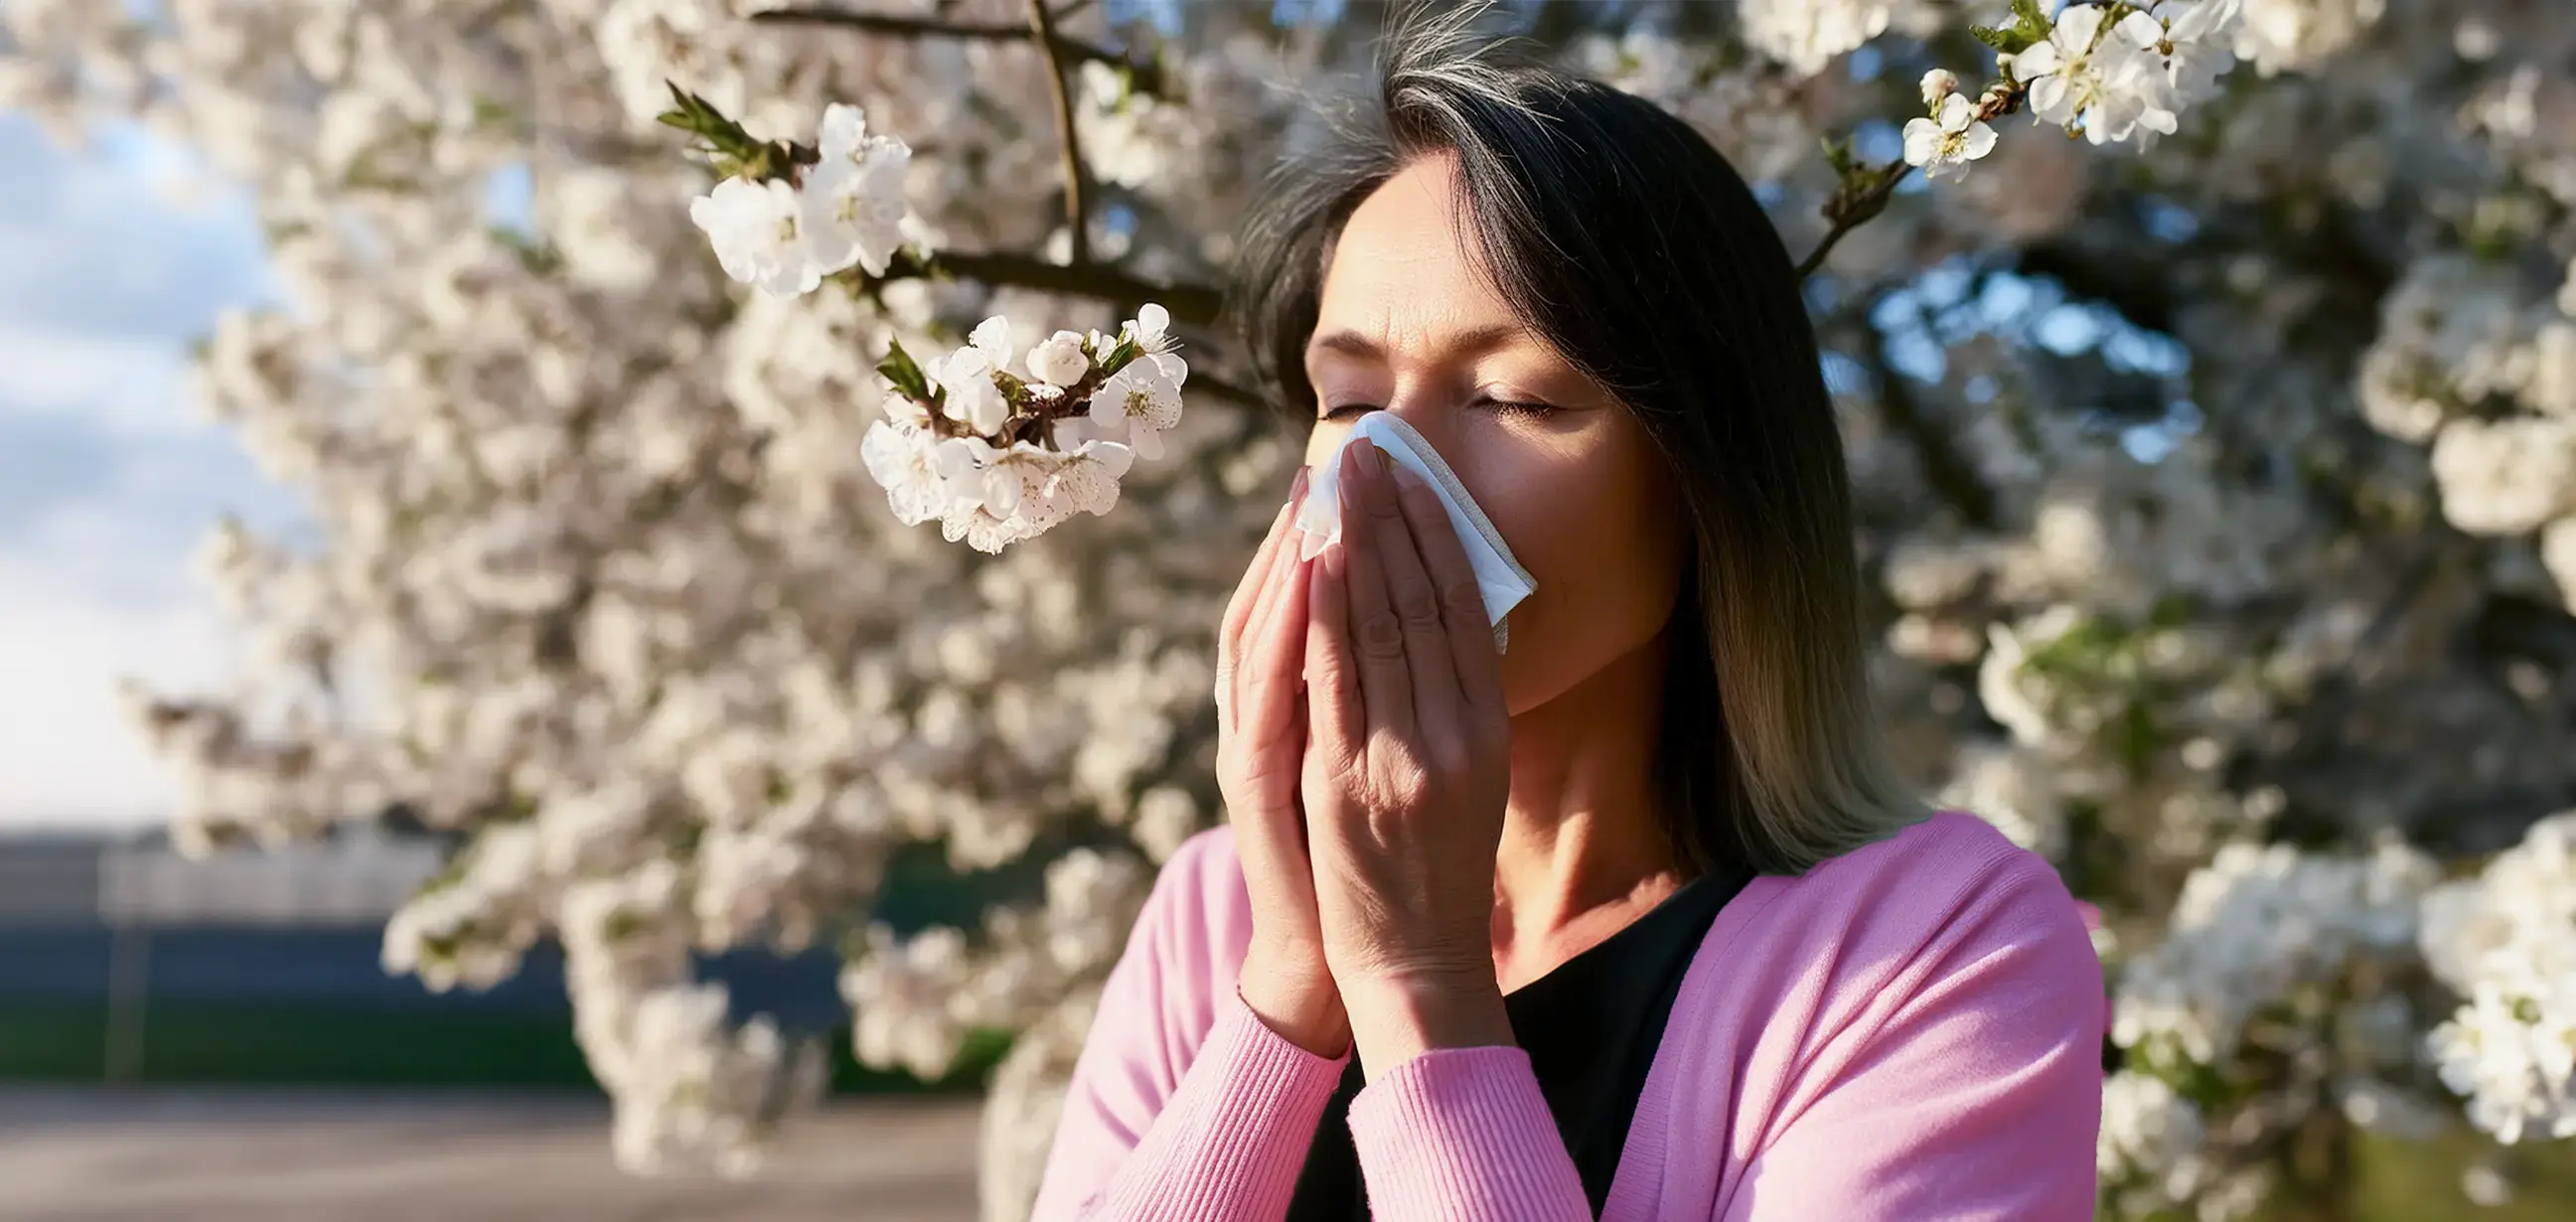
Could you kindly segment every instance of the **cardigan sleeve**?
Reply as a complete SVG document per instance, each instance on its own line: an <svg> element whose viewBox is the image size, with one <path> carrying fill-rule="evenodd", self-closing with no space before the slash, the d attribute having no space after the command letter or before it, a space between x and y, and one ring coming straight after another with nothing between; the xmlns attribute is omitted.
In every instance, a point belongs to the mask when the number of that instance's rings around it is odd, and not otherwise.
<svg viewBox="0 0 2576 1222"><path fill-rule="evenodd" d="M1931 939L1930 954L1902 969L1886 990L1897 998L1875 1024L1842 1032L1854 1041L1849 1056L1831 1055L1814 1088L1796 1092L1807 1103L1782 1124L1749 1166L1723 1217L1725 1222L1788 1222L1829 1217L1863 1222L1965 1218L2084 1222L2095 1217L2095 1144L2101 1109L2102 971L2082 921L2054 872L2033 856L2018 854Z"/></svg>
<svg viewBox="0 0 2576 1222"><path fill-rule="evenodd" d="M1072 1077L1032 1215L1033 1222L1266 1219L1283 1217L1321 1115L1348 1059L1313 1056L1274 1032L1242 1003L1224 956L1214 949L1226 925L1248 921L1222 836L1203 832L1168 860L1109 979Z"/></svg>
<svg viewBox="0 0 2576 1222"><path fill-rule="evenodd" d="M1487 1222L1591 1222L1591 1209L1580 1178L1539 1087L1526 1051L1514 1045L1431 1050L1416 1056L1370 1083L1353 1100L1348 1117L1374 1218L1387 1222L1471 1218Z"/></svg>

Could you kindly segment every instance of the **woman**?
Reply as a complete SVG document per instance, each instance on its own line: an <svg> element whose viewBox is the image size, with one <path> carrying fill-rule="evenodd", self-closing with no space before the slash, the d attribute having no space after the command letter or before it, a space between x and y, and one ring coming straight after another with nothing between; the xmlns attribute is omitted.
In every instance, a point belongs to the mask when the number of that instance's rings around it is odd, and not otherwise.
<svg viewBox="0 0 2576 1222"><path fill-rule="evenodd" d="M1493 59L1446 22L1397 33L1383 67L1383 131L1279 192L1246 244L1248 334L1282 400L1314 410L1310 459L1328 458L1361 413L1396 412L1446 458L1536 581L1499 657L1461 547L1429 489L1358 444L1344 460L1342 541L1305 560L1284 507L1222 625L1218 768L1231 826L1197 836L1168 861L1107 991L1073 1080L1037 1207L1039 1219L2075 1219L2092 1217L2102 982L2082 921L2052 869L1968 815L1926 813L1893 777L1869 718L1845 463L1791 261L1746 186L1703 139L1652 105L1590 82Z"/></svg>

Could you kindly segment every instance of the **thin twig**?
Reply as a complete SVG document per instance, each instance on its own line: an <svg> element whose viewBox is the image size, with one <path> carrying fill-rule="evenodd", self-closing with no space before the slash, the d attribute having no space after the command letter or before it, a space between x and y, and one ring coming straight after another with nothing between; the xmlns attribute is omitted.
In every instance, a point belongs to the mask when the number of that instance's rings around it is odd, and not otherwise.
<svg viewBox="0 0 2576 1222"><path fill-rule="evenodd" d="M1889 163L1878 171L1879 180L1866 190L1846 201L1837 199L1835 207L1829 210L1833 224L1817 247L1798 265L1796 274L1802 280L1820 268L1828 255L1846 234L1877 215L1888 197L1912 170L1912 166L1900 160Z"/></svg>
<svg viewBox="0 0 2576 1222"><path fill-rule="evenodd" d="M908 250L898 253L878 281L957 276L995 284L1087 297L1127 307L1152 302L1163 305L1175 321L1202 326L1215 323L1222 305L1221 290L1197 284L1165 284L1142 280L1110 265L1093 263L1060 264L1022 253L941 251L925 261Z"/></svg>
<svg viewBox="0 0 2576 1222"><path fill-rule="evenodd" d="M825 7L789 6L752 13L748 19L759 23L785 25L829 25L871 33L908 37L941 37L972 41L1020 41L1031 37L1026 25L955 22L850 11ZM1061 55L1117 65L1128 62L1124 53L1102 45L1058 34L1049 36L1048 45Z"/></svg>
<svg viewBox="0 0 2576 1222"><path fill-rule="evenodd" d="M1992 491L1987 488L1971 461L1957 451L1938 423L1929 418L1905 381L1906 375L1894 367L1874 327L1864 327L1863 361L1875 385L1880 412L1892 430L1911 443L1927 481L1942 500L1948 503L1968 526L1985 532L1995 529L1998 519Z"/></svg>
<svg viewBox="0 0 2576 1222"><path fill-rule="evenodd" d="M1849 163L1838 159L1835 166L1845 172L1834 196L1826 203L1825 214L1832 224L1817 248L1798 265L1797 276L1802 280L1820 268L1831 251L1848 232L1880 215L1893 191L1910 175L1914 167L1902 159L1891 161L1872 171L1877 178L1855 192L1850 190L1856 181L1847 168ZM2027 97L2028 83L2013 79L2008 71L2002 79L1987 86L1975 100L1972 122L1987 123L2018 112Z"/></svg>
<svg viewBox="0 0 2576 1222"><path fill-rule="evenodd" d="M1264 408L1269 405L1267 400L1251 389L1194 368L1189 373L1185 389L1191 391L1205 390L1214 397L1250 407Z"/></svg>
<svg viewBox="0 0 2576 1222"><path fill-rule="evenodd" d="M1046 0L1026 0L1031 34L1045 58L1061 149L1061 168L1066 192L1065 207L1070 236L1068 262L1078 266L1089 262L1085 178L1078 140L1072 94Z"/></svg>

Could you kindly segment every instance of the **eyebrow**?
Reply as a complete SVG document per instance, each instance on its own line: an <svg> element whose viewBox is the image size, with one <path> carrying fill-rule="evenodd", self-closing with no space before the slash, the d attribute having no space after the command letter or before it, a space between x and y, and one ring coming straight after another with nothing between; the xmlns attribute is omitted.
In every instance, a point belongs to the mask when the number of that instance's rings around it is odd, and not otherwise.
<svg viewBox="0 0 2576 1222"><path fill-rule="evenodd" d="M1464 356L1488 352L1522 336L1522 329L1514 324L1495 323L1444 336L1439 346L1443 355ZM1332 351L1362 359L1384 361L1385 350L1379 343L1353 330L1340 329L1316 336L1308 344L1309 353Z"/></svg>

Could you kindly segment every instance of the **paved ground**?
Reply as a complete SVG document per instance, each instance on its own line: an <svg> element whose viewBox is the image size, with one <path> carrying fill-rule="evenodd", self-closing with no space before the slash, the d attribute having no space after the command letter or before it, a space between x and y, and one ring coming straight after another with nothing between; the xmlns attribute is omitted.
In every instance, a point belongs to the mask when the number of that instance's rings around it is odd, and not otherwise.
<svg viewBox="0 0 2576 1222"><path fill-rule="evenodd" d="M742 1184L707 1178L643 1180L621 1175L609 1164L605 1105L581 1098L226 1091L125 1091L0 1088L0 1220L7 1222L791 1222L966 1222L971 1219L975 1105L968 1100L894 1100L842 1105L799 1126L760 1179Z"/></svg>

